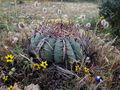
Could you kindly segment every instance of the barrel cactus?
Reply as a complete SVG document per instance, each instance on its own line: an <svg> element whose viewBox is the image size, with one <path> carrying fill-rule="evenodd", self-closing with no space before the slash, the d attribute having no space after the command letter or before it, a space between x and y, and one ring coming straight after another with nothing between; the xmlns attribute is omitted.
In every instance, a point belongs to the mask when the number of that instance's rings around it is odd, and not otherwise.
<svg viewBox="0 0 120 90"><path fill-rule="evenodd" d="M46 61L50 62L60 65L66 66L71 65L69 64L75 62L80 61L78 62L82 61L83 55L82 47L79 41L79 35L80 33L72 26L65 25L65 24L58 23L54 25L52 24L43 25L38 29L40 29L39 32L38 32L31 38L30 47L30 52L34 52L35 53L43 60L48 60ZM49 26L49 30L48 28Z"/></svg>

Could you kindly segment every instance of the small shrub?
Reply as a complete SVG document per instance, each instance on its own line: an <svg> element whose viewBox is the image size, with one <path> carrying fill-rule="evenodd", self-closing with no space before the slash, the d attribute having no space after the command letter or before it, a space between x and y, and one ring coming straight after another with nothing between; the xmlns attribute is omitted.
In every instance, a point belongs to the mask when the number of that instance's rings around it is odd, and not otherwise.
<svg viewBox="0 0 120 90"><path fill-rule="evenodd" d="M0 22L0 30L3 29L1 30L6 29L7 29L7 27L4 23Z"/></svg>
<svg viewBox="0 0 120 90"><path fill-rule="evenodd" d="M109 22L112 27L113 28L108 31L112 34L112 35L120 37L120 18L119 20L120 16L120 0L101 0L101 3L99 8L100 10L99 14L100 12L100 16L104 16L107 21Z"/></svg>

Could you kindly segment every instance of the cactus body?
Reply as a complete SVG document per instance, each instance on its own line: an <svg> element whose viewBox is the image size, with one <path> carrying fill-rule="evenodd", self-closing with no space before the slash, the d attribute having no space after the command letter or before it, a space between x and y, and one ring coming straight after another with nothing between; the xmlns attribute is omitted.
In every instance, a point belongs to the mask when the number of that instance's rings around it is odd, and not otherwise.
<svg viewBox="0 0 120 90"><path fill-rule="evenodd" d="M72 62L76 61L81 60L83 55L81 46L80 45L78 41L77 41L73 38L58 38L57 36L57 38L50 36L44 35L39 33L35 33L37 34L31 38L31 45L30 45L33 51L34 50L39 56L39 57L50 62L53 62L57 64L61 63L65 63L66 61L68 62Z"/></svg>

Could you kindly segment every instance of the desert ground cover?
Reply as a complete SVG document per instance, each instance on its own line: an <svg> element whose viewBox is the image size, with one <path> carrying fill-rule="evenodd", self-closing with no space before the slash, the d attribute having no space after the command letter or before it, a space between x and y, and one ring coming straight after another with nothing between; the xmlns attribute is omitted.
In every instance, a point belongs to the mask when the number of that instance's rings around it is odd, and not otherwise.
<svg viewBox="0 0 120 90"><path fill-rule="evenodd" d="M0 90L119 90L120 88L120 53L119 48L116 44L117 37L113 38L109 33L100 33L106 29L110 29L108 23L106 22L101 25L103 18L99 16L99 4L91 2L68 2L34 1L30 0L22 1L18 1L14 0L14 1L5 0L5 1L1 0L0 3Z"/></svg>

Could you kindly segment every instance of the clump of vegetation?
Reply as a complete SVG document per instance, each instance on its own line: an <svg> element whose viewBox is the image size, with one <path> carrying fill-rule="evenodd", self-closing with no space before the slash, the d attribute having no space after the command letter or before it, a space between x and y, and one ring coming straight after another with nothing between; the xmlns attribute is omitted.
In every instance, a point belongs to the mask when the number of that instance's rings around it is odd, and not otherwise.
<svg viewBox="0 0 120 90"><path fill-rule="evenodd" d="M81 33L78 32L80 31L76 31L78 30L72 27L74 26L70 25L67 25L63 23L62 23L58 22L60 23L53 25L55 24L47 23L48 27L46 27L46 23L44 26L44 24L40 27L40 31L38 31L42 33L36 33L31 39L31 43L30 47L31 49L29 50L32 50L36 52L36 54L38 54L41 58L51 62L55 62L57 64L61 64L65 67L69 66L68 65L73 63L74 62L81 62L83 57L84 57L84 54L83 53L81 44L79 42L80 37L79 39Z"/></svg>
<svg viewBox="0 0 120 90"><path fill-rule="evenodd" d="M119 77L117 73L120 73L115 68L119 69L119 64L118 66L120 52L119 54L119 52L116 48L111 46L114 41L114 40L107 43L106 43L95 35L88 31L81 34L70 24L66 24L62 23L62 29L61 26L61 22L49 24L49 23L44 22L43 24L39 26L40 28L38 28L37 33L34 34L34 36L31 36L31 44L22 42L20 46L15 46L17 47L13 50L12 46L8 49L9 48L3 46L2 50L5 52L1 54L1 62L0 67L2 75L1 76L1 85L8 85L8 89L11 84L13 86L15 82L21 85L23 85L19 88L24 88L23 87L32 83L34 84L38 84L41 89L46 90L46 88L53 89L66 89L64 90L72 89L76 90L80 88L93 89L102 88L107 85L110 89L115 87L114 85L118 84L119 85L117 82ZM95 79L98 74L102 79L102 83L100 82ZM28 56L27 49L33 53L30 52ZM60 57L59 58L55 58L55 54ZM66 64L69 64L70 61L69 69ZM46 29L50 26L49 30ZM26 47L24 46L29 46L30 44L30 47ZM41 27L44 29L40 29ZM115 88L119 88L118 86ZM97 85L95 84L100 83ZM79 48L81 46L80 50ZM48 26L45 25L47 24ZM57 42L57 47L56 45ZM21 46L23 45L24 47ZM38 54L37 52L38 49ZM65 58L62 57L64 56ZM87 83L82 83L85 82ZM111 87L108 86L110 85Z"/></svg>
<svg viewBox="0 0 120 90"><path fill-rule="evenodd" d="M118 0L101 0L100 9L99 7L100 11L100 16L101 16L105 17L103 18L107 20L105 21L108 21L110 24L111 29L110 27L109 30L106 30L112 34L112 35L117 36L120 38L120 18L119 20L120 16L120 9L119 11L120 5L120 1Z"/></svg>
<svg viewBox="0 0 120 90"><path fill-rule="evenodd" d="M96 90L103 89L114 90L119 90L120 88L119 78L120 70L119 64L120 60L120 51L113 45L116 39L112 40L108 39L106 35L103 37L96 36L93 29L97 29L96 25L97 17L92 18L83 13L80 15L73 15L65 14L65 10L59 10L58 4L54 3L43 8L43 4L37 2L37 6L31 1L28 5L27 2L22 3L20 2L15 10L11 11L7 17L1 16L0 29L1 30L0 35L0 89L5 90L5 89L12 90L17 90L21 89L28 90L59 90ZM54 11L55 15L51 14L49 15L50 11ZM44 15L41 14L41 10L43 10ZM10 27L12 26L16 27L13 29ZM40 12L36 12L39 9ZM19 9L25 7L21 10ZM14 6L14 3L11 4ZM33 14L34 11L36 14ZM26 12L27 14L23 14ZM59 13L57 11L58 9ZM21 1L23 0L18 0ZM74 4L69 4L72 5ZM107 29L109 28L104 28ZM74 11L74 7L73 8Z"/></svg>

